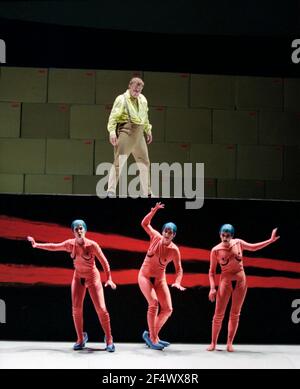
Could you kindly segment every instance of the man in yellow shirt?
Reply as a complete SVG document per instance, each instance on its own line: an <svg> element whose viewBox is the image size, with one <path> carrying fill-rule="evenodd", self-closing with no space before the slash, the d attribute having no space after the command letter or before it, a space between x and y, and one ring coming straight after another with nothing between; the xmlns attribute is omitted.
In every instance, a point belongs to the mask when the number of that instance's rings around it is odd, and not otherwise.
<svg viewBox="0 0 300 389"><path fill-rule="evenodd" d="M126 92L115 99L109 118L107 128L109 132L109 138L110 142L114 147L114 163L109 176L107 193L109 197L114 197L116 192L116 187L118 180L119 174L128 158L132 153L138 166L140 173L140 179L141 191L143 196L151 196L149 173L150 164L147 145L152 142L152 126L149 122L148 115L148 105L146 97L140 93L145 85L142 79L135 77L130 80L128 88Z"/></svg>

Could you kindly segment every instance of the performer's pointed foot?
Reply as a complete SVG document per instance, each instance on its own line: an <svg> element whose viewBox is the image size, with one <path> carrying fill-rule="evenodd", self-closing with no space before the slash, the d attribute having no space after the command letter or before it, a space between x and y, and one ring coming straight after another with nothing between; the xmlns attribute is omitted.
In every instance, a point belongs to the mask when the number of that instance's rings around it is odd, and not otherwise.
<svg viewBox="0 0 300 389"><path fill-rule="evenodd" d="M207 347L207 349L205 350L210 351L214 351L216 347L216 344L212 343Z"/></svg>
<svg viewBox="0 0 300 389"><path fill-rule="evenodd" d="M228 343L227 346L227 351L230 352L234 352L235 351L233 347L232 343Z"/></svg>

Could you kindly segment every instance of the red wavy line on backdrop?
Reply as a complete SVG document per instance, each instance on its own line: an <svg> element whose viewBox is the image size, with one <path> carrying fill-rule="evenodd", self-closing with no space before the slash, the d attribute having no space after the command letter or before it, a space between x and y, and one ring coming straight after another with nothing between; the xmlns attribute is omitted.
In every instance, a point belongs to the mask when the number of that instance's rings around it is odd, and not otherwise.
<svg viewBox="0 0 300 389"><path fill-rule="evenodd" d="M70 285L72 280L73 270L69 269L16 265L0 265L0 283L11 283L32 284L32 285L40 283L49 285L62 286ZM247 276L248 287L266 288L300 289L300 279L294 279L283 277L269 277ZM118 271L113 271L113 279L116 284L121 285L137 284L138 270L120 270ZM208 287L209 285L208 274L196 274L184 273L183 285L187 287L192 287L199 286ZM175 281L175 276L171 274L167 274L167 280L170 285ZM102 281L105 281L105 275L101 272Z"/></svg>
<svg viewBox="0 0 300 389"><path fill-rule="evenodd" d="M70 228L64 227L57 224L40 222L36 222L27 220L0 215L0 236L7 239L20 240L26 239L27 235L32 235L37 241L46 242L57 242L62 241L71 237L70 232ZM92 232L89 231L88 236L89 238L97 241L103 249L109 249L130 251L137 252L146 252L150 242L142 240L114 234L107 234ZM287 271L300 273L300 263L292 262L284 260L280 260L257 257L253 258L245 256L244 261L245 266L283 271ZM209 261L209 250L189 247L179 245L182 257L182 260L192 261L193 260L207 262Z"/></svg>

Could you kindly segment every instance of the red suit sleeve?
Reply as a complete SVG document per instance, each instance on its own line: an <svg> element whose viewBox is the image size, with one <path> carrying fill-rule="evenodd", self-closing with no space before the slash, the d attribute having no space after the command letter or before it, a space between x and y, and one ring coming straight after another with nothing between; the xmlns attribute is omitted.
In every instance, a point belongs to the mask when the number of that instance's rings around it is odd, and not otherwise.
<svg viewBox="0 0 300 389"><path fill-rule="evenodd" d="M94 255L95 255L101 264L102 267L106 275L107 279L111 279L111 275L110 268L108 261L105 256L99 245L95 242L94 241L93 247L94 251Z"/></svg>
<svg viewBox="0 0 300 389"><path fill-rule="evenodd" d="M36 243L36 246L34 247L41 249L49 251L64 251L71 252L71 246L69 240L66 240L66 241L59 243Z"/></svg>
<svg viewBox="0 0 300 389"><path fill-rule="evenodd" d="M240 242L243 250L254 251L260 250L261 249L267 246L273 242L271 239L269 239L265 241L257 243L249 243L244 241L240 239L239 240Z"/></svg>
<svg viewBox="0 0 300 389"><path fill-rule="evenodd" d="M176 278L175 283L181 284L182 279L183 275L183 271L181 263L181 257L179 249L177 248L175 252L176 253L174 258L173 261L175 268L176 274Z"/></svg>
<svg viewBox="0 0 300 389"><path fill-rule="evenodd" d="M156 212L150 211L143 219L141 223L141 225L149 236L152 238L158 234L160 233L154 229L150 224L153 217L155 213Z"/></svg>
<svg viewBox="0 0 300 389"><path fill-rule="evenodd" d="M214 250L212 250L210 254L210 260L209 277L210 285L211 289L215 289L215 280L217 263L216 251Z"/></svg>

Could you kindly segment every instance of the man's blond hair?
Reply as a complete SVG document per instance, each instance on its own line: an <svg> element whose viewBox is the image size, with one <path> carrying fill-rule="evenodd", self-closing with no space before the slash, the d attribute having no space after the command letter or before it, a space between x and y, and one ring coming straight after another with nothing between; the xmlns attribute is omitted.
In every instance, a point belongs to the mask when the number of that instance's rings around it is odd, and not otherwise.
<svg viewBox="0 0 300 389"><path fill-rule="evenodd" d="M142 86L142 87L144 86L144 82L141 78L135 77L134 77L130 80L129 85L129 86L133 84L143 85Z"/></svg>

